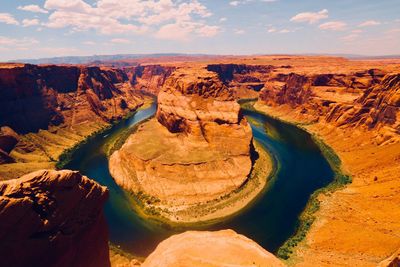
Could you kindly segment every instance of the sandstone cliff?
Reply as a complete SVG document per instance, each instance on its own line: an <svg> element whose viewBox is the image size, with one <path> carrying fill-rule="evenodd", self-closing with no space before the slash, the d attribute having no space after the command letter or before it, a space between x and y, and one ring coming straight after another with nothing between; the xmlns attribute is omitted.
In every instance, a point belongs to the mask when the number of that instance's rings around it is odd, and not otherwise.
<svg viewBox="0 0 400 267"><path fill-rule="evenodd" d="M0 125L7 125L19 133L36 132L40 129L46 129L50 126L64 124L71 127L89 120L108 121L119 118L131 110L136 109L140 101L127 84L128 77L122 70L112 69L102 69L97 67L59 66L45 66L25 65L21 67L0 68Z"/></svg>
<svg viewBox="0 0 400 267"><path fill-rule="evenodd" d="M395 140L400 132L398 117L399 111L399 91L400 87L399 82L399 74L389 74L385 76L383 71L371 69L371 70L343 75L332 74L306 75L302 75L294 73L277 75L271 78L260 94L260 99L266 104L270 106L277 106L286 105L298 112L298 114L309 121L314 121L323 120L340 127L362 127L376 132L380 143L390 140Z"/></svg>
<svg viewBox="0 0 400 267"><path fill-rule="evenodd" d="M172 220L180 220L175 216L179 211L182 215L185 209L204 203L212 201L228 195L242 186L248 179L252 166L252 134L251 129L245 118L240 115L240 107L234 99L233 92L220 81L215 73L209 72L204 69L178 69L168 79L158 97L158 108L156 118L140 126L137 132L130 136L122 148L111 156L109 165L111 173L119 185L149 200L154 205L166 207Z"/></svg>
<svg viewBox="0 0 400 267"><path fill-rule="evenodd" d="M41 170L16 179L0 183L0 253L2 266L49 266L66 267L109 266L107 226L103 214L103 205L107 198L107 189L90 180L77 172L69 171L45 171Z"/></svg>
<svg viewBox="0 0 400 267"><path fill-rule="evenodd" d="M148 257L142 265L144 267L155 267L162 266L166 267L193 266L199 267L226 266L255 266L272 267L285 266L282 262L273 255L265 250L256 243L249 239L230 230L225 230L216 232L196 232L192 231L170 237L159 244L155 251Z"/></svg>
<svg viewBox="0 0 400 267"><path fill-rule="evenodd" d="M109 125L114 121L120 119L143 104L143 97L131 86L127 74L122 70L106 68L78 66L46 66L24 65L5 65L0 68L0 126L10 127L19 134L18 142L11 151L0 151L1 156L0 179L10 179L36 170L53 168L60 155L67 149L72 147L93 133Z"/></svg>
<svg viewBox="0 0 400 267"><path fill-rule="evenodd" d="M157 95L167 78L171 75L175 68L175 67L171 66L151 65L141 65L134 67L128 67L123 69L127 74L132 85L136 90L141 90L152 94Z"/></svg>
<svg viewBox="0 0 400 267"><path fill-rule="evenodd" d="M0 128L0 164L9 163L15 162L14 161L14 160L9 154L13 149L15 147L19 140L19 138L18 134L13 131L10 127L4 126Z"/></svg>

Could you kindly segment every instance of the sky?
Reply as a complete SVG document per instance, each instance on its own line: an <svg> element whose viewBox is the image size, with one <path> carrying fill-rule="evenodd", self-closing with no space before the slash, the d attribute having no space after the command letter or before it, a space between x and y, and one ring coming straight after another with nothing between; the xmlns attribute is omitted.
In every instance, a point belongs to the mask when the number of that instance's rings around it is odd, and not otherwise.
<svg viewBox="0 0 400 267"><path fill-rule="evenodd" d="M0 61L43 57L118 54L173 53L230 54L240 55L259 54L291 54L312 53L335 54L386 55L400 54L400 0L209 0L35 0L0 0Z"/></svg>

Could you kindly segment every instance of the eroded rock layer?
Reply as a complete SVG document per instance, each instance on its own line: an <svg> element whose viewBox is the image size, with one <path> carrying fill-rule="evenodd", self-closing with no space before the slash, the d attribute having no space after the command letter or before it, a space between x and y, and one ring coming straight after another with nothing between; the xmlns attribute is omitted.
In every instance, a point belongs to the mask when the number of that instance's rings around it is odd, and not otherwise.
<svg viewBox="0 0 400 267"><path fill-rule="evenodd" d="M127 75L122 70L112 69L104 69L96 67L62 66L45 66L25 65L20 67L0 68L0 125L7 125L19 133L35 132L41 129L46 129L50 126L64 124L71 127L89 120L108 121L119 118L131 110L136 109L141 100L129 88Z"/></svg>
<svg viewBox="0 0 400 267"><path fill-rule="evenodd" d="M56 266L60 267L75 266L79 267L94 266L109 266L108 249L108 235L106 223L103 214L103 205L108 195L107 189L90 180L77 172L69 171L50 171L42 170L27 175L20 178L0 183L0 254L2 266Z"/></svg>
<svg viewBox="0 0 400 267"><path fill-rule="evenodd" d="M135 134L131 135L121 149L111 156L109 165L111 173L118 184L131 191L149 196L158 200L162 203L168 203L167 207L178 208L184 206L213 200L228 194L237 189L248 179L252 165L251 155L252 151L252 134L251 129L245 118L240 115L240 106L235 101L232 91L219 80L216 74L199 68L178 70L168 79L158 98L158 108L156 118L142 125Z"/></svg>
<svg viewBox="0 0 400 267"><path fill-rule="evenodd" d="M190 266L204 267L231 266L257 266L272 267L285 266L282 262L273 255L265 250L255 242L243 236L238 234L231 230L224 230L216 232L199 232L191 231L170 237L159 244L155 251L148 257L142 265L144 267L155 267L162 266L167 267Z"/></svg>
<svg viewBox="0 0 400 267"><path fill-rule="evenodd" d="M123 70L107 68L78 66L45 66L5 64L0 67L0 127L7 127L19 134L18 143L13 145L12 151L3 150L2 143L8 142L7 147L11 147L9 141L16 138L6 134L1 134L0 139L0 179L11 179L39 169L51 169L64 151L72 147L95 132L100 130L116 120L120 119L143 104L143 98L132 86L127 75Z"/></svg>

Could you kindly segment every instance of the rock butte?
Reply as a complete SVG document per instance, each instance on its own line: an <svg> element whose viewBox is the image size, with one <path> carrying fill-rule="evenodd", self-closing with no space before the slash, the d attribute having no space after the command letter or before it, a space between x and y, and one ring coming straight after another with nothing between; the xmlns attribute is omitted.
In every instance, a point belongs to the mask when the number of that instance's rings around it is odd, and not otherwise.
<svg viewBox="0 0 400 267"><path fill-rule="evenodd" d="M103 212L103 207L108 195L108 190L77 172L62 170L64 171L42 170L24 176L20 178L0 183L0 254L2 266L63 266L67 267L72 266L80 267L91 266L110 266L108 250L108 231Z"/></svg>
<svg viewBox="0 0 400 267"><path fill-rule="evenodd" d="M228 88L220 81L215 73L202 69L185 69L177 69L168 79L158 96L158 107L156 118L140 126L136 133L132 134L120 150L115 152L110 158L109 166L111 174L119 185L136 194L142 194L157 199L157 204L169 209L170 213L187 207L214 200L229 194L243 185L247 180L252 167L251 153L253 153L251 129L245 118L241 116L239 104L235 100L232 90Z"/></svg>
<svg viewBox="0 0 400 267"><path fill-rule="evenodd" d="M243 236L238 234L231 230L225 230L216 232L201 232L191 231L181 234L175 235L161 242L156 249L145 261L141 266L146 267L159 267L157 266L172 267L195 266L197 267L238 266L253 266L274 267L285 266L282 262L273 255L265 250L253 241Z"/></svg>

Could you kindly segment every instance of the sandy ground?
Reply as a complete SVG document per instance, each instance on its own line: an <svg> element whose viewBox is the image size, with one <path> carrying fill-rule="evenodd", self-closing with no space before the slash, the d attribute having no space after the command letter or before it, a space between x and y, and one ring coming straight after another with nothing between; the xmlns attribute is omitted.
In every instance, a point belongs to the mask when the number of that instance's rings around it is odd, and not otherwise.
<svg viewBox="0 0 400 267"><path fill-rule="evenodd" d="M390 257L400 246L400 143L389 144L382 146L376 145L374 141L374 133L359 129L341 129L323 122L304 126L312 133L316 134L326 143L334 149L341 159L344 171L349 172L352 176L353 182L344 189L329 195L320 195L321 209L316 213L317 218L303 243L297 247L296 256L289 263L296 266L375 266L384 259ZM288 107L270 107L257 103L256 108L269 114L291 122L306 122Z"/></svg>

